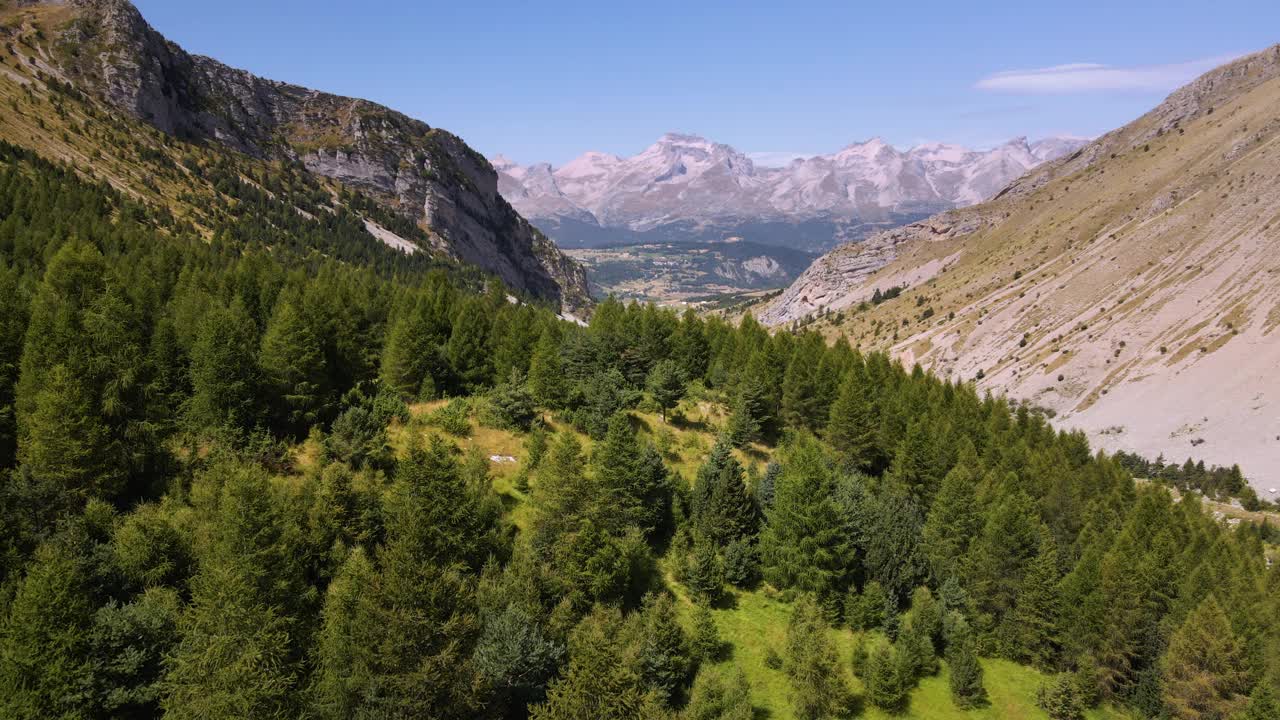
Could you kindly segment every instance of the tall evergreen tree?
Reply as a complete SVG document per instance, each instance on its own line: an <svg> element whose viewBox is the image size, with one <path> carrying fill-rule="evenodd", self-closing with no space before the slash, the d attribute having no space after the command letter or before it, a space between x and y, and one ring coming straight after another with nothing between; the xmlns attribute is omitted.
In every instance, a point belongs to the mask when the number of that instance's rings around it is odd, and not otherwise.
<svg viewBox="0 0 1280 720"><path fill-rule="evenodd" d="M1047 527L1041 526L1038 552L1027 572L1016 598L1011 620L1010 644L1015 657L1043 669L1051 668L1060 646L1059 628L1060 608L1058 592L1059 572L1059 560L1055 542Z"/></svg>
<svg viewBox="0 0 1280 720"><path fill-rule="evenodd" d="M682 372L674 361L668 360L661 360L654 366L647 379L646 386L661 410L663 422L667 420L667 411L677 405L685 393L685 379Z"/></svg>
<svg viewBox="0 0 1280 720"><path fill-rule="evenodd" d="M644 682L627 663L618 662L623 621L618 611L597 609L580 624L570 639L568 668L560 678L552 683L545 703L532 708L531 719L536 720L640 720L645 703Z"/></svg>
<svg viewBox="0 0 1280 720"><path fill-rule="evenodd" d="M493 381L493 372L491 350L489 343L491 316L490 306L481 298L473 298L462 301L457 308L447 346L447 355L449 363L460 384L460 389L473 392Z"/></svg>
<svg viewBox="0 0 1280 720"><path fill-rule="evenodd" d="M191 399L188 414L191 421L200 429L230 429L244 431L252 429L261 417L261 376L255 360L258 346L257 330L253 320L240 304L227 308L216 308L210 311L203 320L191 353L191 373L194 393Z"/></svg>
<svg viewBox="0 0 1280 720"><path fill-rule="evenodd" d="M693 519L699 531L723 547L736 540L754 537L759 527L759 514L746 482L742 466L732 454L732 448L726 437L722 436L717 442L706 462L699 468L692 491L691 506Z"/></svg>
<svg viewBox="0 0 1280 720"><path fill-rule="evenodd" d="M949 685L953 701L960 709L973 709L987 704L988 697L984 682L984 672L976 654L976 643L971 632L962 617L951 624L953 631L949 634L946 652L946 659L949 669Z"/></svg>
<svg viewBox="0 0 1280 720"><path fill-rule="evenodd" d="M922 540L933 577L941 583L959 574L970 543L981 530L982 520L974 488L975 480L967 467L958 465L945 476L941 488L930 509L922 533Z"/></svg>
<svg viewBox="0 0 1280 720"><path fill-rule="evenodd" d="M9 467L15 462L17 441L16 388L27 319L27 301L20 289L17 273L0 264L0 307L5 309L0 315L0 469Z"/></svg>
<svg viewBox="0 0 1280 720"><path fill-rule="evenodd" d="M839 389L837 397L831 408L826 428L826 437L843 463L852 468L864 472L870 471L876 466L878 427L866 388L855 371L848 372Z"/></svg>
<svg viewBox="0 0 1280 720"><path fill-rule="evenodd" d="M550 329L545 328L534 347L530 365L528 381L530 389L538 403L546 407L559 408L563 402L566 392L564 369L562 364L558 339Z"/></svg>
<svg viewBox="0 0 1280 720"><path fill-rule="evenodd" d="M277 303L262 339L259 360L265 386L271 393L272 413L278 433L300 437L323 417L328 391L326 387L328 376L322 346L292 300L283 298Z"/></svg>
<svg viewBox="0 0 1280 720"><path fill-rule="evenodd" d="M764 576L770 583L783 588L795 588L816 594L825 603L842 596L853 557L852 540L845 534L835 499L838 481L819 443L810 435L797 438L784 457L782 474L778 480L774 505L761 538L761 553Z"/></svg>
<svg viewBox="0 0 1280 720"><path fill-rule="evenodd" d="M785 668L791 683L791 700L797 719L810 720L842 716L850 710L851 694L840 671L838 657L821 610L811 597L805 597L795 606L787 628L787 648Z"/></svg>
<svg viewBox="0 0 1280 720"><path fill-rule="evenodd" d="M1246 705L1244 695L1249 686L1248 666L1244 650L1219 602L1211 595L1189 615L1171 639L1164 661L1164 698L1170 715L1178 720L1224 720Z"/></svg>

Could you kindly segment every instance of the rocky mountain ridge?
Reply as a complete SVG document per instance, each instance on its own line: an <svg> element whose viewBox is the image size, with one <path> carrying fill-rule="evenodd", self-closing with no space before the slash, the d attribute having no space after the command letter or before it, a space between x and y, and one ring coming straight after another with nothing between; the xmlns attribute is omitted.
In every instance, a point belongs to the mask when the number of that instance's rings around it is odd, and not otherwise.
<svg viewBox="0 0 1280 720"><path fill-rule="evenodd" d="M1100 446L1180 460L1188 456L1219 464L1239 463L1263 495L1280 484L1274 461L1280 454L1280 395L1274 389L1274 370L1280 359L1280 128L1280 45L1208 72L1135 121L1021 178L989 202L953 211L838 249L820 259L785 292L756 313L770 325L814 322L833 336L842 333L864 347L886 348L907 363L919 363L945 376L978 383L1054 413L1064 426L1085 429ZM906 288L898 299L872 306L868 300L891 287Z"/></svg>
<svg viewBox="0 0 1280 720"><path fill-rule="evenodd" d="M516 208L535 222L548 222L547 230L556 236L559 224L572 223L647 232L682 224L696 228L715 226L730 228L748 223L795 223L814 220L844 222L918 218L945 209L970 205L988 198L1031 169L1079 148L1085 141L1068 138L1051 138L1032 143L1020 137L994 149L979 151L935 142L902 152L878 138L853 144L833 154L795 160L783 167L762 167L730 146L697 136L669 133L637 155L626 158L595 152L587 153L557 169L548 164L522 166L499 155L491 160L499 173L499 189ZM828 248L841 236L833 231L828 238Z"/></svg>
<svg viewBox="0 0 1280 720"><path fill-rule="evenodd" d="M152 29L128 0L23 0L15 8L57 11L43 70L174 137L195 142L215 143L255 158L298 162L309 171L368 193L429 231L436 249L495 274L513 288L560 304L565 310L580 311L590 305L584 271L511 207L498 192L498 177L486 160L454 135L369 101L342 97L261 78L206 57L190 55Z"/></svg>

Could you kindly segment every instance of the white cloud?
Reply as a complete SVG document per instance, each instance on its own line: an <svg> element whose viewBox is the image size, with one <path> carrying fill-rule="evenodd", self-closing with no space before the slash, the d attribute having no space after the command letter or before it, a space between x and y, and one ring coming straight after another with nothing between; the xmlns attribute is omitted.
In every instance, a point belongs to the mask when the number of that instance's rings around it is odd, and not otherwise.
<svg viewBox="0 0 1280 720"><path fill-rule="evenodd" d="M977 89L1000 92L1039 94L1059 94L1128 91L1170 91L1187 83L1204 73L1239 56L1222 56L1187 62L1159 65L1121 67L1094 63L1076 63L1036 69L1003 71L981 78L975 85Z"/></svg>

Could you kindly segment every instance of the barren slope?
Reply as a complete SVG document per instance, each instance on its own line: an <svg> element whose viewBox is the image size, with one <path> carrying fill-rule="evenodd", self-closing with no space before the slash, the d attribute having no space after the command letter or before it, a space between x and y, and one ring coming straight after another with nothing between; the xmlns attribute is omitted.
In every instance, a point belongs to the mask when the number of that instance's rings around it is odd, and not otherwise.
<svg viewBox="0 0 1280 720"><path fill-rule="evenodd" d="M1280 485L1280 259L1280 46L1217 69L1172 95L1160 107L1076 153L1030 174L989 203L938 217L829 254L760 314L767 323L784 324L832 310L844 312L820 320L833 333L843 331L862 346L887 347L904 359L1053 410L1063 425L1083 427L1105 447L1241 466L1260 490ZM911 287L896 300L858 310L874 291L898 285Z"/></svg>

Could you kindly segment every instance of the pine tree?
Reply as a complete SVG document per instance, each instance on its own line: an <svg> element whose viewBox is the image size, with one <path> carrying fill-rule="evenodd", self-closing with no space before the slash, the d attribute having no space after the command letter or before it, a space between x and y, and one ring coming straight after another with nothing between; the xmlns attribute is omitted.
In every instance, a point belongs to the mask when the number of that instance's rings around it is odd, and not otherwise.
<svg viewBox="0 0 1280 720"><path fill-rule="evenodd" d="M722 642L717 625L709 607L705 605L699 605L694 608L693 621L693 630L690 640L690 648L691 656L701 664L710 664L718 660L722 649Z"/></svg>
<svg viewBox="0 0 1280 720"><path fill-rule="evenodd" d="M949 670L949 684L953 702L961 709L971 709L987 705L988 698L984 683L983 669L976 654L976 643L968 626L961 617L957 622L952 623L952 630L948 638L946 657Z"/></svg>
<svg viewBox="0 0 1280 720"><path fill-rule="evenodd" d="M825 340L818 333L806 333L799 341L788 362L781 386L781 420L788 427L816 432L826 424L830 413L831 393L829 389L828 367L824 366L823 359L827 354Z"/></svg>
<svg viewBox="0 0 1280 720"><path fill-rule="evenodd" d="M552 683L545 703L531 708L531 720L640 720L645 702L643 681L626 663L618 662L622 620L618 611L597 609L574 630L569 647L570 663L560 678Z"/></svg>
<svg viewBox="0 0 1280 720"><path fill-rule="evenodd" d="M189 419L200 429L227 429L247 431L253 428L260 418L261 377L255 360L258 343L256 328L252 319L240 305L229 308L216 308L208 312L201 324L191 355L191 370L193 393L188 411Z"/></svg>
<svg viewBox="0 0 1280 720"><path fill-rule="evenodd" d="M882 585L877 581L872 580L868 583L859 594L852 587L846 602L845 617L851 628L856 631L863 631L870 630L880 627L883 623L889 610L890 601Z"/></svg>
<svg viewBox="0 0 1280 720"><path fill-rule="evenodd" d="M848 373L840 387L837 398L831 408L826 430L826 437L843 463L856 470L869 471L876 465L878 429L870 401L866 396L866 387L859 381L856 371Z"/></svg>
<svg viewBox="0 0 1280 720"><path fill-rule="evenodd" d="M683 375L689 381L700 380L706 376L709 365L710 347L701 319L691 307L686 311L671 337L671 353Z"/></svg>
<svg viewBox="0 0 1280 720"><path fill-rule="evenodd" d="M777 483L775 503L760 541L763 572L766 580L779 588L794 588L815 594L825 603L841 596L854 554L851 539L845 534L836 500L837 480L821 447L812 436L801 436L785 454L782 474Z"/></svg>
<svg viewBox="0 0 1280 720"><path fill-rule="evenodd" d="M530 612L514 603L488 616L474 653L477 670L497 696L489 709L509 715L522 713L529 705L545 700L546 685L554 675L564 654L564 647L548 637Z"/></svg>
<svg viewBox="0 0 1280 720"><path fill-rule="evenodd" d="M1051 668L1060 644L1059 636L1060 608L1058 593L1059 572L1056 545L1048 528L1042 525L1038 553L1031 563L1015 601L1015 606L1011 619L1011 643L1015 657L1043 669Z"/></svg>
<svg viewBox="0 0 1280 720"><path fill-rule="evenodd" d="M656 693L664 704L671 705L688 679L692 665L688 643L677 617L674 601L668 593L647 596L636 623L637 638L633 640L639 647L637 662L641 679L650 690Z"/></svg>
<svg viewBox="0 0 1280 720"><path fill-rule="evenodd" d="M732 448L726 436L722 436L717 442L706 462L699 468L692 491L691 508L693 519L699 531L709 537L722 548L735 540L751 538L757 533L759 526L759 514L746 483L742 466L732 454Z"/></svg>
<svg viewBox="0 0 1280 720"><path fill-rule="evenodd" d="M898 445L889 470L889 478L909 491L921 507L929 507L936 489L931 467L932 457L935 451L931 444L937 442L937 438L930 438L924 420L919 418L910 421L907 427L906 435Z"/></svg>
<svg viewBox="0 0 1280 720"><path fill-rule="evenodd" d="M22 720L34 720L53 717L86 717L88 712L80 695L88 683L88 639L96 600L87 563L74 546L51 542L41 546L16 590L0 625L0 716Z"/></svg>
<svg viewBox="0 0 1280 720"><path fill-rule="evenodd" d="M27 300L20 291L17 274L0 264L0 308L5 309L0 315L0 469L7 468L13 464L16 456L17 434L16 403L16 388L27 319Z"/></svg>
<svg viewBox="0 0 1280 720"><path fill-rule="evenodd" d="M666 422L668 410L676 406L684 396L686 387L685 379L682 372L673 360L661 360L654 366L647 379L646 386L661 410L663 422Z"/></svg>
<svg viewBox="0 0 1280 720"><path fill-rule="evenodd" d="M75 376L66 366L58 365L47 375L44 386L37 395L34 409L24 424L25 439L20 448L20 459L29 466L34 474L56 485L81 501L91 497L112 497L123 488L124 480L117 467L113 467L107 449L109 431L95 407L91 395L92 389L85 387L82 377Z"/></svg>
<svg viewBox="0 0 1280 720"><path fill-rule="evenodd" d="M785 668L791 684L791 701L797 717L806 720L843 716L847 712L852 698L839 669L839 661L821 610L811 597L806 596L795 606L787 628L787 647Z"/></svg>
<svg viewBox="0 0 1280 720"><path fill-rule="evenodd" d="M279 433L300 437L322 417L327 399L327 370L320 343L291 300L283 299L277 303L262 339L259 360L265 387L270 391L275 427Z"/></svg>
<svg viewBox="0 0 1280 720"><path fill-rule="evenodd" d="M893 648L885 644L880 644L870 652L864 677L867 699L872 705L891 713L900 713L907 707L911 684L902 674L899 661Z"/></svg>
<svg viewBox="0 0 1280 720"><path fill-rule="evenodd" d="M866 567L870 577L883 586L890 600L890 607L895 608L904 603L914 589L923 583L929 572L920 539L922 521L918 507L907 491L895 483L887 483L875 500L870 511L866 547Z"/></svg>
<svg viewBox="0 0 1280 720"><path fill-rule="evenodd" d="M1036 704L1053 720L1084 720L1085 699L1075 677L1063 673L1047 681L1038 688Z"/></svg>
<svg viewBox="0 0 1280 720"><path fill-rule="evenodd" d="M203 550L198 574L192 579L191 604L179 621L181 639L174 656L167 683L169 691L163 701L166 717L186 718L271 716L296 710L302 646L297 617L309 603L297 554L286 535L288 524L275 505L265 472L222 464L212 469L192 491L211 524L212 540Z"/></svg>
<svg viewBox="0 0 1280 720"><path fill-rule="evenodd" d="M611 532L622 533L628 527L636 527L646 534L652 534L661 524L668 504L666 470L659 457L655 465L651 455L641 446L627 413L617 413L610 419L604 440L592 451L597 486L603 495L598 499L605 514L605 525Z"/></svg>
<svg viewBox="0 0 1280 720"><path fill-rule="evenodd" d="M723 587L725 580L724 568L717 554L715 544L704 536L699 536L695 542L689 558L685 581L695 599L702 604L711 605L719 601L723 594Z"/></svg>
<svg viewBox="0 0 1280 720"><path fill-rule="evenodd" d="M561 407L566 393L564 369L561 360L558 338L548 329L543 331L534 347L530 365L528 381L530 389L538 403L546 407L555 408Z"/></svg>
<svg viewBox="0 0 1280 720"><path fill-rule="evenodd" d="M1205 719L1222 720L1228 718L1245 704L1243 693L1248 689L1248 667L1243 646L1237 638L1227 617L1215 597L1211 595L1190 614L1171 638L1164 660L1164 699L1171 716L1179 720Z"/></svg>
<svg viewBox="0 0 1280 720"><path fill-rule="evenodd" d="M922 533L922 543L928 558L933 577L941 583L958 575L972 539L976 537L981 529L982 521L974 489L975 481L968 468L958 465L944 477L941 488L930 509Z"/></svg>
<svg viewBox="0 0 1280 720"><path fill-rule="evenodd" d="M745 675L739 670L731 680L727 680L714 670L704 669L698 673L693 685L690 700L683 714L689 720L751 720L756 716L751 700L750 687Z"/></svg>
<svg viewBox="0 0 1280 720"><path fill-rule="evenodd" d="M354 717L362 692L372 684L369 655L376 636L375 629L361 624L368 619L360 616L360 598L376 581L375 569L362 549L356 548L347 558L327 590L316 645L316 668L311 687L311 706L317 716L330 720Z"/></svg>
<svg viewBox="0 0 1280 720"><path fill-rule="evenodd" d="M1272 720L1280 716L1280 703L1277 699L1276 694L1269 681L1263 680L1256 685L1250 696L1246 710L1234 716L1233 720Z"/></svg>
<svg viewBox="0 0 1280 720"><path fill-rule="evenodd" d="M491 312L488 304L482 298L470 298L460 303L455 315L451 333L446 348L449 364L460 384L459 389L474 392L493 381L493 369L489 341L491 321Z"/></svg>
<svg viewBox="0 0 1280 720"><path fill-rule="evenodd" d="M1035 555L1039 540L1039 527L1035 505L1027 495L1020 491L1013 491L991 508L981 535L971 546L969 562L969 587L975 605L994 627L1012 610L1026 571ZM988 629L983 622L977 622L979 632Z"/></svg>
<svg viewBox="0 0 1280 720"><path fill-rule="evenodd" d="M380 374L382 381L405 397L426 399L434 395L446 378L443 346L448 337L449 324L436 316L437 304L429 297L420 297L408 311L403 313L391 327L384 345L380 363Z"/></svg>

